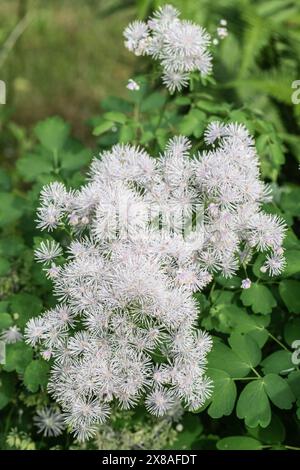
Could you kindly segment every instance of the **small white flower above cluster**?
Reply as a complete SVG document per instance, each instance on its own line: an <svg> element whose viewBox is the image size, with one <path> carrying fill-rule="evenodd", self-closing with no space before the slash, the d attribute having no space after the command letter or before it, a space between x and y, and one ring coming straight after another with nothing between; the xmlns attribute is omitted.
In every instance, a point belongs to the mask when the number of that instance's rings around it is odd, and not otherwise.
<svg viewBox="0 0 300 470"><path fill-rule="evenodd" d="M140 90L140 86L135 80L131 79L129 79L126 88L130 90L131 91L136 91Z"/></svg>
<svg viewBox="0 0 300 470"><path fill-rule="evenodd" d="M163 71L163 82L171 93L177 90L179 91L188 85L190 72L194 71L198 71L202 76L206 76L211 70L211 56L208 50L210 42L210 37L206 30L193 22L179 19L179 11L170 5L165 5L157 10L147 23L139 21L135 21L128 25L124 32L125 42L125 46L136 55L148 55L159 61Z"/></svg>

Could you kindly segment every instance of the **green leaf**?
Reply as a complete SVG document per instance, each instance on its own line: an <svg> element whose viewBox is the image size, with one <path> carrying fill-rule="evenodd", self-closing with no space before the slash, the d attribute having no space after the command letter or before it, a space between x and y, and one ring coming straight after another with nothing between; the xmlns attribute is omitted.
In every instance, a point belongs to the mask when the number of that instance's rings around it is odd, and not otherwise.
<svg viewBox="0 0 300 470"><path fill-rule="evenodd" d="M252 310L256 313L268 314L272 312L272 310L277 304L276 300L269 289L265 286L261 284L252 284L249 289L244 289L241 295L241 300L245 306L251 306Z"/></svg>
<svg viewBox="0 0 300 470"><path fill-rule="evenodd" d="M240 378L245 377L250 372L250 367L242 360L237 356L235 352L228 347L222 343L215 343L211 351L208 355L208 368L218 369L227 372L231 377Z"/></svg>
<svg viewBox="0 0 300 470"><path fill-rule="evenodd" d="M108 131L109 130L111 130L114 125L114 123L110 121L104 121L98 125L94 128L93 133L94 136L98 136Z"/></svg>
<svg viewBox="0 0 300 470"><path fill-rule="evenodd" d="M279 166L283 164L285 161L284 153L283 152L282 147L279 143L275 142L277 143L270 143L269 146L269 150L271 158L274 164Z"/></svg>
<svg viewBox="0 0 300 470"><path fill-rule="evenodd" d="M70 131L70 125L63 120L62 118L58 117L51 117L47 119L38 123L35 128L34 132L36 136L42 145L47 149L53 152L57 152L63 148L69 135Z"/></svg>
<svg viewBox="0 0 300 470"><path fill-rule="evenodd" d="M18 257L24 252L25 248L24 243L21 237L15 235L11 235L9 236L5 236L7 237L2 236L0 242L0 255L6 258L13 258Z"/></svg>
<svg viewBox="0 0 300 470"><path fill-rule="evenodd" d="M29 363L26 368L24 374L24 383L28 390L34 393L38 391L39 387L45 387L48 381L49 365L46 361L39 359L41 360L34 360Z"/></svg>
<svg viewBox="0 0 300 470"><path fill-rule="evenodd" d="M140 107L140 111L143 112L155 111L159 111L161 107L165 105L166 98L165 96L158 92L153 92L153 93L146 97L142 102Z"/></svg>
<svg viewBox="0 0 300 470"><path fill-rule="evenodd" d="M191 449L192 445L201 434L203 429L201 422L198 415L195 415L191 413L185 413L183 418L181 422L183 426L183 431L178 433L176 441L170 446L168 446L168 449Z"/></svg>
<svg viewBox="0 0 300 470"><path fill-rule="evenodd" d="M0 168L0 190L4 192L9 191L11 187L11 181L10 177L6 171L4 169Z"/></svg>
<svg viewBox="0 0 300 470"><path fill-rule="evenodd" d="M276 444L283 442L285 439L286 431L285 433L285 428L282 422L278 416L273 413L272 412L272 416L270 424L266 428L262 428L259 426L255 428L248 428L248 431L251 436L266 444Z"/></svg>
<svg viewBox="0 0 300 470"><path fill-rule="evenodd" d="M61 167L63 170L72 171L80 170L81 169L88 164L91 160L91 154L89 150L84 149L79 152L75 153L71 152L64 152L60 155L61 163Z"/></svg>
<svg viewBox="0 0 300 470"><path fill-rule="evenodd" d="M123 113L128 113L132 112L133 106L130 102L122 98L120 98L113 96L107 96L109 97L103 99L101 102L101 108L106 111L119 111Z"/></svg>
<svg viewBox="0 0 300 470"><path fill-rule="evenodd" d="M217 449L220 450L261 450L263 446L262 445L259 441L251 437L243 436L232 436L221 439L217 443Z"/></svg>
<svg viewBox="0 0 300 470"><path fill-rule="evenodd" d="M5 276L10 270L11 265L9 261L3 258L0 258L0 276Z"/></svg>
<svg viewBox="0 0 300 470"><path fill-rule="evenodd" d="M11 373L1 372L0 377L0 409L2 409L10 402L14 395L15 389L15 380Z"/></svg>
<svg viewBox="0 0 300 470"><path fill-rule="evenodd" d="M264 374L277 373L281 373L295 367L294 366L291 360L292 353L284 350L279 350L271 354L262 361L261 365L263 369Z"/></svg>
<svg viewBox="0 0 300 470"><path fill-rule="evenodd" d="M41 155L37 155L31 154L33 155L28 155L21 158L17 161L16 166L18 171L23 178L27 182L32 182L42 175L48 175L52 173L54 168L52 160L48 159Z"/></svg>
<svg viewBox="0 0 300 470"><path fill-rule="evenodd" d="M209 377L213 380L213 385L214 387L210 405L208 409L208 413L212 418L217 419L223 416L227 416L231 414L234 407L235 402L237 393L236 387L234 382L229 375L229 374L221 370L213 369L209 369L207 373Z"/></svg>
<svg viewBox="0 0 300 470"><path fill-rule="evenodd" d="M300 339L300 318L295 318L297 319L292 319L285 324L284 329L284 338L287 344L291 346L294 341Z"/></svg>
<svg viewBox="0 0 300 470"><path fill-rule="evenodd" d="M265 264L266 258L265 254L260 253L256 258L252 268L254 275L258 278L264 280L270 280L270 277L268 273L263 273L261 270L262 266Z"/></svg>
<svg viewBox="0 0 300 470"><path fill-rule="evenodd" d="M300 273L300 250L286 250L285 252L286 266L282 274L281 273L281 277L289 277L294 275Z"/></svg>
<svg viewBox="0 0 300 470"><path fill-rule="evenodd" d="M19 327L25 327L28 320L32 317L37 315L41 312L42 308L42 304L41 300L37 297L30 294L24 293L20 293L13 295L10 299L10 309L13 314L17 314L16 322Z"/></svg>
<svg viewBox="0 0 300 470"><path fill-rule="evenodd" d="M235 332L231 334L231 335L228 341L230 345L233 350L248 366L250 368L256 367L260 363L261 359L261 352L259 347L257 343L248 335Z"/></svg>
<svg viewBox="0 0 300 470"><path fill-rule="evenodd" d="M11 193L0 193L0 227L4 227L12 224L20 218L22 214L24 209L24 205L23 200L19 197Z"/></svg>
<svg viewBox="0 0 300 470"><path fill-rule="evenodd" d="M272 373L265 376L263 380L264 380L265 389L269 397L274 404L281 409L290 409L295 401L295 398L289 385L287 381L278 375Z"/></svg>
<svg viewBox="0 0 300 470"><path fill-rule="evenodd" d="M103 118L111 122L117 123L124 124L127 122L127 115L121 112L113 111L112 112L108 112L103 115Z"/></svg>
<svg viewBox="0 0 300 470"><path fill-rule="evenodd" d="M295 280L282 280L279 285L279 292L282 299L288 309L290 313L300 313L300 298L299 294L300 290L300 282Z"/></svg>
<svg viewBox="0 0 300 470"><path fill-rule="evenodd" d="M5 329L9 328L12 324L13 322L11 316L7 313L0 313L0 329Z"/></svg>
<svg viewBox="0 0 300 470"><path fill-rule="evenodd" d="M23 373L25 369L32 359L33 353L32 349L29 346L22 342L18 342L18 343L6 345L6 352L5 363L3 367L6 371L10 372L15 370L19 373Z"/></svg>
<svg viewBox="0 0 300 470"><path fill-rule="evenodd" d="M238 418L245 420L245 424L250 427L256 427L259 425L264 428L268 426L271 420L271 408L269 402L268 397L264 389L264 383L263 379L254 380L245 386L240 395L237 404L236 410Z"/></svg>
<svg viewBox="0 0 300 470"><path fill-rule="evenodd" d="M135 138L135 128L131 125L123 125L120 130L120 132L119 139L121 143L125 143L130 142Z"/></svg>
<svg viewBox="0 0 300 470"><path fill-rule="evenodd" d="M238 276L234 276L231 278L226 278L222 276L217 276L215 279L217 283L228 289L237 289L241 287L241 285L242 279Z"/></svg>
<svg viewBox="0 0 300 470"><path fill-rule="evenodd" d="M299 370L295 370L288 375L287 381L293 393L297 399L300 399L300 372Z"/></svg>
<svg viewBox="0 0 300 470"><path fill-rule="evenodd" d="M186 135L188 136L193 134L195 131L198 135L198 133L202 133L204 128L206 117L205 113L197 109L191 109L188 114L185 115L180 123L178 130L180 134Z"/></svg>
<svg viewBox="0 0 300 470"><path fill-rule="evenodd" d="M284 186L282 189L282 197L281 195L280 205L283 210L289 214L295 217L299 217L300 215L300 187L296 186Z"/></svg>

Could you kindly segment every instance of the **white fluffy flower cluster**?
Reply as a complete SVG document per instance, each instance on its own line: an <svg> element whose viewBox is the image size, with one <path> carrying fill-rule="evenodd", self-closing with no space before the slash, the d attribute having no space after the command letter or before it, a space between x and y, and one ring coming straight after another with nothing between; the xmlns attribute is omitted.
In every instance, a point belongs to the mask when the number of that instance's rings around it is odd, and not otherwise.
<svg viewBox="0 0 300 470"><path fill-rule="evenodd" d="M28 343L39 347L45 359L54 358L49 390L65 412L66 422L81 440L89 438L109 415L111 403L116 401L122 409L128 409L144 399L147 410L158 416L170 412L179 401L192 410L198 409L211 394L211 382L205 375L206 356L211 347L210 337L197 329L197 306L192 292L203 289L212 279L214 272L231 277L250 258L253 249L267 252L266 269L276 274L283 266L282 249L284 226L281 220L262 211L261 204L268 196L265 185L259 179L259 166L252 139L242 125L212 123L205 133L205 142L218 145L192 159L189 154L191 143L184 137L176 137L170 140L163 155L156 160L139 148L128 145L117 145L93 161L88 183L78 191L69 191L60 183L53 183L43 188L38 216L39 227L50 230L69 224L73 235L65 264L55 264L55 258L61 255L61 248L54 242L43 243L35 254L37 259L44 263L47 276L53 280L54 291L60 303L42 316L29 320L25 333Z"/></svg>
<svg viewBox="0 0 300 470"><path fill-rule="evenodd" d="M198 71L204 76L208 74L211 70L211 56L208 50L210 42L210 37L205 29L188 20L179 20L179 11L170 5L165 5L157 10L152 18L145 22L137 20L128 25L124 32L125 42L125 46L136 55L148 55L159 61L163 70L163 82L171 93L188 85L190 72L194 71Z"/></svg>

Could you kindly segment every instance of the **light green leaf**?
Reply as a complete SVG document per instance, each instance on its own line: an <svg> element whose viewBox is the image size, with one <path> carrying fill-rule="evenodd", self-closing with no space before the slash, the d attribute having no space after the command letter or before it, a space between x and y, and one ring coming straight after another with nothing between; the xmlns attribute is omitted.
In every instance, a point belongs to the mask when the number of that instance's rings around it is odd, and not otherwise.
<svg viewBox="0 0 300 470"><path fill-rule="evenodd" d="M10 327L11 326L13 322L11 316L7 313L0 313L0 330L2 329L6 329Z"/></svg>
<svg viewBox="0 0 300 470"><path fill-rule="evenodd" d="M264 374L275 373L281 373L295 367L294 366L291 360L292 353L284 350L279 350L271 354L262 361L261 365L263 369Z"/></svg>
<svg viewBox="0 0 300 470"><path fill-rule="evenodd" d="M133 125L123 125L120 130L119 141L122 143L127 143L132 141L135 137L135 127L134 129Z"/></svg>
<svg viewBox="0 0 300 470"><path fill-rule="evenodd" d="M235 402L237 393L236 387L234 382L229 375L229 374L221 370L213 369L209 369L207 373L209 377L213 380L213 385L214 387L210 405L208 409L208 415L215 419L230 415L234 407Z"/></svg>
<svg viewBox="0 0 300 470"><path fill-rule="evenodd" d="M103 118L111 122L117 123L124 124L127 122L127 115L121 112L116 112L116 111L114 112L108 112L103 115Z"/></svg>
<svg viewBox="0 0 300 470"><path fill-rule="evenodd" d="M245 436L232 436L221 439L217 443L217 449L222 450L261 450L263 446L262 445L259 441L251 437Z"/></svg>
<svg viewBox="0 0 300 470"><path fill-rule="evenodd" d="M23 212L24 208L24 203L21 198L11 193L0 193L0 227L4 227L8 225L12 224L18 220L21 216Z"/></svg>
<svg viewBox="0 0 300 470"><path fill-rule="evenodd" d="M109 130L111 130L114 124L113 122L109 121L103 121L103 122L96 126L94 130L93 129L93 134L94 136L98 136L108 131Z"/></svg>
<svg viewBox="0 0 300 470"><path fill-rule="evenodd" d="M228 341L231 347L236 354L251 368L256 367L260 363L261 359L261 353L260 349L258 345L249 335L235 332L231 334L231 335Z"/></svg>
<svg viewBox="0 0 300 470"><path fill-rule="evenodd" d="M18 171L23 178L27 182L32 182L42 175L48 175L52 173L54 168L52 160L48 159L41 155L37 155L31 154L33 155L28 155L21 158L17 161L16 166Z"/></svg>
<svg viewBox="0 0 300 470"><path fill-rule="evenodd" d="M215 343L211 351L208 355L208 368L218 369L226 372L232 377L238 377L238 378L247 376L251 368L242 360L237 356L235 352L228 347L222 343Z"/></svg>
<svg viewBox="0 0 300 470"><path fill-rule="evenodd" d="M47 119L38 123L34 130L35 134L42 145L47 149L53 152L57 152L63 148L69 135L70 131L70 125L63 120L62 118L58 117L51 117Z"/></svg>
<svg viewBox="0 0 300 470"><path fill-rule="evenodd" d="M286 250L285 252L286 266L282 274L281 273L281 277L289 277L294 275L300 273L300 250Z"/></svg>
<svg viewBox="0 0 300 470"><path fill-rule="evenodd" d="M22 342L16 342L18 343L6 345L6 350L5 363L3 366L4 370L10 372L15 370L19 373L23 373L25 369L32 359L33 354L33 350L29 346Z"/></svg>
<svg viewBox="0 0 300 470"><path fill-rule="evenodd" d="M282 422L278 416L272 413L272 418L270 424L266 428L262 428L259 426L255 428L248 428L248 431L251 436L266 444L276 444L283 442L285 439L285 428Z"/></svg>
<svg viewBox="0 0 300 470"><path fill-rule="evenodd" d="M287 344L291 346L294 341L300 339L300 318L294 318L287 322L284 327L284 338Z"/></svg>
<svg viewBox="0 0 300 470"><path fill-rule="evenodd" d="M180 123L179 128L179 133L183 134L188 136L193 134L194 132L198 133L202 133L205 125L206 117L205 113L200 110L196 109L191 109L188 114L185 115Z"/></svg>
<svg viewBox="0 0 300 470"><path fill-rule="evenodd" d="M300 372L299 370L295 370L288 375L287 381L295 397L299 400L300 398Z"/></svg>
<svg viewBox="0 0 300 470"><path fill-rule="evenodd" d="M299 296L300 288L300 282L295 280L282 280L279 285L279 292L282 299L288 309L290 313L300 313L300 294Z"/></svg>
<svg viewBox="0 0 300 470"><path fill-rule="evenodd" d="M39 359L41 360L34 360L29 363L26 368L24 374L24 383L28 389L30 391L34 393L37 392L40 386L45 387L48 381L49 365L46 361Z"/></svg>
<svg viewBox="0 0 300 470"><path fill-rule="evenodd" d="M159 111L164 104L166 100L165 96L158 92L153 92L142 101L140 108L141 112L158 111Z"/></svg>
<svg viewBox="0 0 300 470"><path fill-rule="evenodd" d="M295 401L295 398L289 385L287 381L278 375L272 373L265 376L263 380L264 380L265 389L269 397L274 404L281 409L290 409Z"/></svg>
<svg viewBox="0 0 300 470"><path fill-rule="evenodd" d="M241 300L245 306L251 306L252 310L256 313L267 314L272 312L272 310L277 304L276 300L269 289L265 286L261 284L252 284L249 289L244 289L241 295Z"/></svg>
<svg viewBox="0 0 300 470"><path fill-rule="evenodd" d="M89 163L91 159L91 155L89 150L84 149L79 152L75 153L71 152L63 152L60 157L61 163L61 167L63 170L72 171L80 170L81 169Z"/></svg>
<svg viewBox="0 0 300 470"><path fill-rule="evenodd" d="M250 427L255 427L259 425L264 428L268 426L271 420L271 409L267 395L264 388L264 383L263 379L254 380L245 386L240 395L237 404L236 410L238 418L245 420L245 424Z"/></svg>
<svg viewBox="0 0 300 470"><path fill-rule="evenodd" d="M16 322L19 327L25 327L26 323L31 317L35 316L41 312L42 308L42 304L41 300L37 297L30 294L24 293L20 293L13 295L10 299L10 309L13 314L17 314Z"/></svg>

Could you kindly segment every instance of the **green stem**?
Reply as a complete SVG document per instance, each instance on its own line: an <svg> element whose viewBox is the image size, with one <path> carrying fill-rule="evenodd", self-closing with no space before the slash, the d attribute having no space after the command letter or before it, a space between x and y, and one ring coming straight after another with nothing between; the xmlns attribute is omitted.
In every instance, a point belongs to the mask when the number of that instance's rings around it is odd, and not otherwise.
<svg viewBox="0 0 300 470"><path fill-rule="evenodd" d="M270 337L281 347L286 351L289 352L288 348L280 341L274 336L269 332L268 333L269 337Z"/></svg>
<svg viewBox="0 0 300 470"><path fill-rule="evenodd" d="M237 378L233 378L231 379L237 381L252 380L258 380L259 377L257 376L253 377L249 377Z"/></svg>
<svg viewBox="0 0 300 470"><path fill-rule="evenodd" d="M209 295L209 298L211 298L215 288L216 282L214 281L211 288Z"/></svg>
<svg viewBox="0 0 300 470"><path fill-rule="evenodd" d="M257 372L255 368L251 367L251 370L256 374L257 378L261 378L261 375Z"/></svg>
<svg viewBox="0 0 300 470"><path fill-rule="evenodd" d="M55 149L53 151L53 156L54 170L57 171L59 166L58 151L59 150Z"/></svg>

